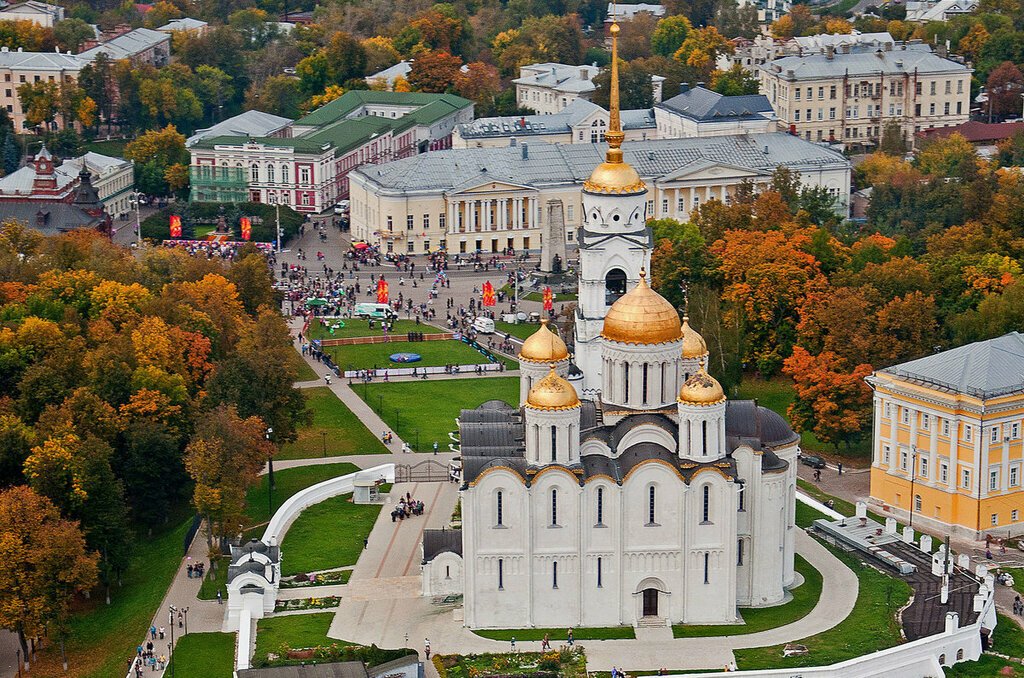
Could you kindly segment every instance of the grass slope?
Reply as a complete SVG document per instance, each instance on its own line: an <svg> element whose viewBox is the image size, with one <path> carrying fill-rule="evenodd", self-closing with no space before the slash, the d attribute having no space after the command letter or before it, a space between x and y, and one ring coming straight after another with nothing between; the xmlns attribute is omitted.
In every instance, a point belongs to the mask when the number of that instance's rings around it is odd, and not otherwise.
<svg viewBox="0 0 1024 678"><path fill-rule="evenodd" d="M297 371L297 381L311 381L319 379L318 375L314 371L299 352L296 350L294 360Z"/></svg>
<svg viewBox="0 0 1024 678"><path fill-rule="evenodd" d="M173 675L177 678L205 678L217 676L231 676L234 669L235 634L210 632L212 633L191 633L179 639L166 672L168 676Z"/></svg>
<svg viewBox="0 0 1024 678"><path fill-rule="evenodd" d="M357 505L351 502L351 494L346 494L325 500L304 510L291 526L284 538L281 548L286 555L282 560L282 575L286 576L304 572L317 571L355 564L364 546L363 540L367 537L381 509L379 505Z"/></svg>
<svg viewBox="0 0 1024 678"><path fill-rule="evenodd" d="M275 480L275 489L273 493L274 510L278 509L282 503L297 492L320 482L357 471L358 466L348 463L328 464L305 466L276 470L274 474ZM249 490L246 497L247 505L245 513L250 525L260 524L269 520L268 493L268 476L261 476L259 485Z"/></svg>
<svg viewBox="0 0 1024 678"><path fill-rule="evenodd" d="M1007 675L1018 678L1024 678L1024 670L1019 662L1010 662L999 657L984 654L977 662L964 662L945 669L945 676L952 678L984 678ZM998 621L993 638L993 651L1016 658L1024 658L1024 632L1013 619L1002 614L997 614ZM1009 666L1013 673L1001 673Z"/></svg>
<svg viewBox="0 0 1024 678"><path fill-rule="evenodd" d="M397 433L419 451L431 451L434 442L438 441L439 449L447 451L449 441L448 433L456 430L455 419L463 408L473 408L488 400L499 399L517 407L519 396L519 381L517 377L482 377L470 379L421 381L416 382L386 383L380 382L354 386L355 392L376 410L382 405L382 417L388 425L394 427L396 423L395 408L399 409ZM417 449L417 437L414 430L419 430Z"/></svg>
<svg viewBox="0 0 1024 678"><path fill-rule="evenodd" d="M294 615L258 620L254 658L254 665L259 665L256 658L265 658L268 652L277 652L283 644L292 649L308 648L336 642L326 637L334 612L327 612L299 615Z"/></svg>
<svg viewBox="0 0 1024 678"><path fill-rule="evenodd" d="M276 458L281 459L288 459L359 454L378 454L388 452L383 444L327 386L304 389L308 399L307 405L313 412L312 425L299 429L297 441L283 445Z"/></svg>
<svg viewBox="0 0 1024 678"><path fill-rule="evenodd" d="M900 630L894 616L896 611L906 603L911 593L910 587L903 581L889 577L869 566L863 565L857 556L831 549L832 553L854 571L859 581L858 597L854 608L848 617L830 630L798 641L810 650L809 655L786 658L782 657L783 645L769 647L735 650L735 658L741 670L805 667L831 664L894 646L901 642Z"/></svg>

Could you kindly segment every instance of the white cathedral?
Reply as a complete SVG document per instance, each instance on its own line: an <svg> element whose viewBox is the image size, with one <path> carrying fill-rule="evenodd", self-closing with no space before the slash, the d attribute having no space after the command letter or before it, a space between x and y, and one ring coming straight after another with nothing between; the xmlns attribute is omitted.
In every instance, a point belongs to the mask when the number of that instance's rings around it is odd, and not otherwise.
<svg viewBox="0 0 1024 678"><path fill-rule="evenodd" d="M618 111L617 68L613 67L607 157L583 186L585 222L580 234L579 300L575 318L574 355L545 324L523 343L520 355L520 408L494 400L460 414L459 431L463 468L462 531L426 531L423 542L423 594L463 593L465 625L471 628L499 628L732 623L738 619L737 606L768 606L782 602L793 581L796 467L799 438L780 415L751 401L727 401L721 385L705 370L708 353L704 340L647 281L653 238L645 222L646 186L632 166L623 162ZM613 25L613 65L618 27Z"/></svg>

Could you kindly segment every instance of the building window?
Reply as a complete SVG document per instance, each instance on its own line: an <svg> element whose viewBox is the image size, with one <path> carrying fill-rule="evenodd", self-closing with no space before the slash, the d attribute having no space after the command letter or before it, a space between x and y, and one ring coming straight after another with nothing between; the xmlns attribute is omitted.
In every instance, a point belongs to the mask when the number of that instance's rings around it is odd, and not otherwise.
<svg viewBox="0 0 1024 678"><path fill-rule="evenodd" d="M930 84L930 94L935 96L936 92L936 88L937 82L935 81L931 81Z"/></svg>
<svg viewBox="0 0 1024 678"><path fill-rule="evenodd" d="M567 208L567 217L569 221L573 221L574 219L574 205L568 205Z"/></svg>
<svg viewBox="0 0 1024 678"><path fill-rule="evenodd" d="M388 215L386 219L387 229L389 232L393 230L393 220L392 216Z"/></svg>
<svg viewBox="0 0 1024 678"><path fill-rule="evenodd" d="M891 445L883 445L882 452L882 463L888 465L890 462Z"/></svg>
<svg viewBox="0 0 1024 678"><path fill-rule="evenodd" d="M927 478L928 476L928 461L929 461L927 457L922 456L919 460L919 465L920 467L919 472L919 476Z"/></svg>
<svg viewBox="0 0 1024 678"><path fill-rule="evenodd" d="M649 490L648 525L655 525L655 488L653 485L649 487Z"/></svg>
<svg viewBox="0 0 1024 678"><path fill-rule="evenodd" d="M915 94L920 96L923 92L923 83L919 82L915 82Z"/></svg>
<svg viewBox="0 0 1024 678"><path fill-rule="evenodd" d="M551 489L551 525L557 525L557 489Z"/></svg>
<svg viewBox="0 0 1024 678"><path fill-rule="evenodd" d="M964 437L965 441L970 442L972 441L973 433L973 427L965 424L964 427Z"/></svg>
<svg viewBox="0 0 1024 678"><path fill-rule="evenodd" d="M667 198L663 198L661 206L662 214L667 215L669 211L669 202Z"/></svg>
<svg viewBox="0 0 1024 678"><path fill-rule="evenodd" d="M423 217L423 227L425 231L430 229L430 218L429 214L424 214Z"/></svg>
<svg viewBox="0 0 1024 678"><path fill-rule="evenodd" d="M305 184L310 184L310 171L308 167L300 168L300 183Z"/></svg>
<svg viewBox="0 0 1024 678"><path fill-rule="evenodd" d="M993 526L998 524L998 514L994 513L993 512L990 519Z"/></svg>
<svg viewBox="0 0 1024 678"><path fill-rule="evenodd" d="M1016 439L1020 437L1020 426L1019 422L1011 423L1011 436L1010 434L1011 439Z"/></svg>
<svg viewBox="0 0 1024 678"><path fill-rule="evenodd" d="M603 525L603 488L599 487L597 488L596 503L596 525Z"/></svg>
<svg viewBox="0 0 1024 678"><path fill-rule="evenodd" d="M990 433L990 442L995 443L999 442L999 433L1000 429L999 425L991 426Z"/></svg>
<svg viewBox="0 0 1024 678"><path fill-rule="evenodd" d="M271 183L275 182L275 169L273 164L269 164L267 168L267 181Z"/></svg>
<svg viewBox="0 0 1024 678"><path fill-rule="evenodd" d="M914 510L920 512L922 508L922 500L920 495L914 495Z"/></svg>
<svg viewBox="0 0 1024 678"><path fill-rule="evenodd" d="M931 103L930 105L929 103L929 115L934 117L935 113L935 103Z"/></svg>
<svg viewBox="0 0 1024 678"><path fill-rule="evenodd" d="M552 588L557 589L558 587L558 573L557 562L553 560L552 565Z"/></svg>
<svg viewBox="0 0 1024 678"><path fill-rule="evenodd" d="M798 122L801 120L801 113L800 109L796 109L795 112L795 121Z"/></svg>
<svg viewBox="0 0 1024 678"><path fill-rule="evenodd" d="M709 584L709 553L705 552L704 555L704 584Z"/></svg>
<svg viewBox="0 0 1024 678"><path fill-rule="evenodd" d="M999 480L998 476L999 474L998 470L991 470L990 473L989 491L994 492L998 490Z"/></svg>
<svg viewBox="0 0 1024 678"><path fill-rule="evenodd" d="M940 482L944 483L944 484L948 482L948 464L944 462L940 464Z"/></svg>
<svg viewBox="0 0 1024 678"><path fill-rule="evenodd" d="M503 494L501 490L496 493L496 526L503 526Z"/></svg>
<svg viewBox="0 0 1024 678"><path fill-rule="evenodd" d="M901 407L901 420L903 424L909 425L910 421L910 414L909 409L905 407Z"/></svg>
<svg viewBox="0 0 1024 678"><path fill-rule="evenodd" d="M890 402L885 402L883 410L883 416L887 419L891 419L891 415L892 405Z"/></svg>
<svg viewBox="0 0 1024 678"><path fill-rule="evenodd" d="M597 587L600 588L602 587L602 558L598 556L597 561Z"/></svg>
<svg viewBox="0 0 1024 678"><path fill-rule="evenodd" d="M962 469L961 481L962 487L967 488L971 488L971 472L967 469Z"/></svg>
<svg viewBox="0 0 1024 678"><path fill-rule="evenodd" d="M900 450L900 470L906 471L908 467L908 452L905 450Z"/></svg>
<svg viewBox="0 0 1024 678"><path fill-rule="evenodd" d="M709 518L710 512L710 485L703 485L702 508L702 525L710 522Z"/></svg>
<svg viewBox="0 0 1024 678"><path fill-rule="evenodd" d="M950 434L950 421L947 419L942 419L942 435L947 438Z"/></svg>
<svg viewBox="0 0 1024 678"><path fill-rule="evenodd" d="M737 566L743 566L743 539L739 539L737 543Z"/></svg>
<svg viewBox="0 0 1024 678"><path fill-rule="evenodd" d="M741 485L739 490L738 497L738 511L745 511L745 486Z"/></svg>
<svg viewBox="0 0 1024 678"><path fill-rule="evenodd" d="M498 589L501 590L503 589L503 559L498 559Z"/></svg>
<svg viewBox="0 0 1024 678"><path fill-rule="evenodd" d="M259 169L258 165L254 164L251 167L251 181L255 182L259 182Z"/></svg>
<svg viewBox="0 0 1024 678"><path fill-rule="evenodd" d="M289 183L289 169L287 165L281 165L281 183Z"/></svg>
<svg viewBox="0 0 1024 678"><path fill-rule="evenodd" d="M833 100L836 99L837 92L836 87L834 85L830 87L830 96L829 98Z"/></svg>
<svg viewBox="0 0 1024 678"><path fill-rule="evenodd" d="M438 216L439 229L443 230L446 229L446 214L441 212Z"/></svg>
<svg viewBox="0 0 1024 678"><path fill-rule="evenodd" d="M413 215L407 215L407 230L411 231L414 227L414 219Z"/></svg>
<svg viewBox="0 0 1024 678"><path fill-rule="evenodd" d="M551 461L554 462L557 460L557 427L553 424L550 429L551 439Z"/></svg>
<svg viewBox="0 0 1024 678"><path fill-rule="evenodd" d="M412 253L414 253L415 242L413 240L409 240L408 242L407 240L407 252L411 254Z"/></svg>
<svg viewBox="0 0 1024 678"><path fill-rule="evenodd" d="M1014 487L1018 486L1019 482L1019 467L1015 465L1009 468L1009 486Z"/></svg>
<svg viewBox="0 0 1024 678"><path fill-rule="evenodd" d="M1015 523L1018 519L1019 513L1018 509L1013 509L1011 512L1011 520Z"/></svg>
<svg viewBox="0 0 1024 678"><path fill-rule="evenodd" d="M924 430L929 430L930 422L930 416L926 413L921 413L921 428Z"/></svg>

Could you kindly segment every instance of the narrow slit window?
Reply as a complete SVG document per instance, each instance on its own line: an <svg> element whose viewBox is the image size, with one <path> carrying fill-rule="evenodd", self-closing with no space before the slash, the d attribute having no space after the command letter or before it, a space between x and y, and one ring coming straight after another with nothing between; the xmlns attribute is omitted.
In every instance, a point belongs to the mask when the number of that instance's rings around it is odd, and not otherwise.
<svg viewBox="0 0 1024 678"><path fill-rule="evenodd" d="M703 499L702 522L706 523L709 522L710 506L710 486L706 485L703 488Z"/></svg>
<svg viewBox="0 0 1024 678"><path fill-rule="evenodd" d="M551 489L551 525L557 525L557 489Z"/></svg>
<svg viewBox="0 0 1024 678"><path fill-rule="evenodd" d="M652 484L649 489L649 519L648 523L653 525L655 522L655 495L656 493L655 488Z"/></svg>
<svg viewBox="0 0 1024 678"><path fill-rule="evenodd" d="M597 488L596 505L597 520L596 521L598 525L603 524L603 488Z"/></svg>

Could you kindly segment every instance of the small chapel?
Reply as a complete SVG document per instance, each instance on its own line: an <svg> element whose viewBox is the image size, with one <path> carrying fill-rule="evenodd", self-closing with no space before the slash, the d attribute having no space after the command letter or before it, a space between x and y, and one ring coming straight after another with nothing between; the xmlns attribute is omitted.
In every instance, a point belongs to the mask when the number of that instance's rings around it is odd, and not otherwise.
<svg viewBox="0 0 1024 678"><path fill-rule="evenodd" d="M545 321L521 346L519 407L495 400L461 412L458 422L463 471L461 533L424 534L424 594L463 593L465 625L472 628L501 628L735 623L741 606L760 607L782 603L794 581L795 488L799 437L780 415L752 401L728 400L719 382L709 373L707 342L647 280L653 241L646 219L646 186L634 168L623 161L616 60L618 25L612 24L611 110L606 161L595 168L582 189L585 221L578 238L580 253L578 303L574 320L573 353Z"/></svg>

